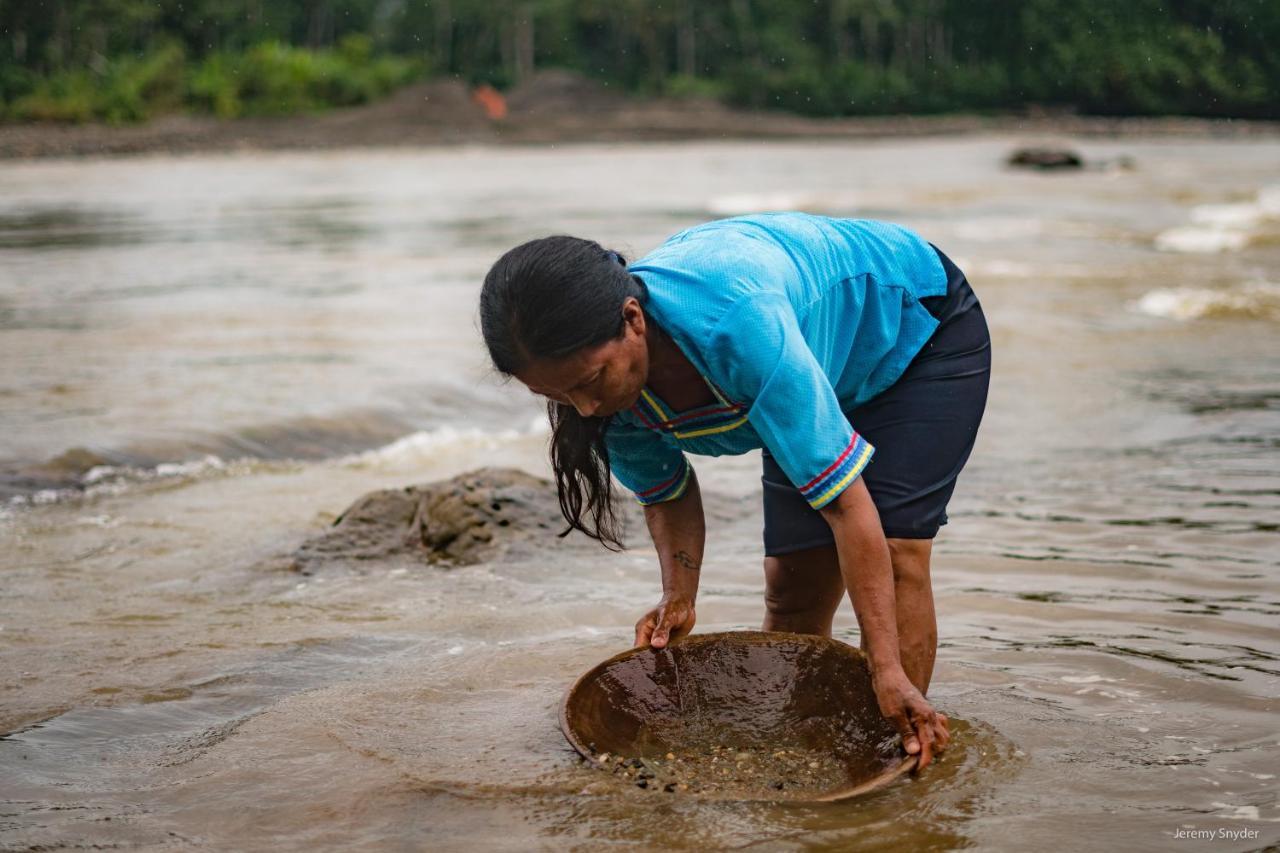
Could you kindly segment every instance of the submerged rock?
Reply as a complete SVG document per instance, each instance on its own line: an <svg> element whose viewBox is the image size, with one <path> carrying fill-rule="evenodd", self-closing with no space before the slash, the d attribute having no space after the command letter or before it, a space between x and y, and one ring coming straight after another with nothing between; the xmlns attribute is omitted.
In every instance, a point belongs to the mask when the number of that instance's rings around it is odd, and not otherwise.
<svg viewBox="0 0 1280 853"><path fill-rule="evenodd" d="M556 534L565 528L554 483L515 469L483 468L439 482L372 492L358 499L335 520L330 530L305 542L294 554L294 568L305 569L320 561L369 560L400 556L413 556L431 564L464 565L485 561L515 547L541 551L551 547L601 547L580 534L561 539Z"/></svg>
<svg viewBox="0 0 1280 853"><path fill-rule="evenodd" d="M1084 168L1084 158L1076 152L1068 149L1040 147L1038 148L1023 148L1015 151L1008 157L1007 162L1009 166L1046 170L1071 170Z"/></svg>

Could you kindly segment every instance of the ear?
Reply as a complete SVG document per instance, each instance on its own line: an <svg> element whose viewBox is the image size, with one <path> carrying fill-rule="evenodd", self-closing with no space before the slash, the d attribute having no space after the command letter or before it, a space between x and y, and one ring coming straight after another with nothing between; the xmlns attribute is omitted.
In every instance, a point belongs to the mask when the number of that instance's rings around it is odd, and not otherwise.
<svg viewBox="0 0 1280 853"><path fill-rule="evenodd" d="M630 331L642 337L646 334L646 318L639 302L635 297L627 297L622 306L622 312L625 324Z"/></svg>

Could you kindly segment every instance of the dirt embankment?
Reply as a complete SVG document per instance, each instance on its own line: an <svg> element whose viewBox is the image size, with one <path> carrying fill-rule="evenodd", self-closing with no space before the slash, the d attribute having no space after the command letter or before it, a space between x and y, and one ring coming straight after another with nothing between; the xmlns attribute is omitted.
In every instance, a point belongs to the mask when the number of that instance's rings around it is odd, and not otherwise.
<svg viewBox="0 0 1280 853"><path fill-rule="evenodd" d="M1280 123L1176 118L1107 118L1068 116L892 116L838 119L812 119L785 113L736 110L706 99L635 99L574 73L543 71L505 96L506 116L494 119L463 82L448 79L409 86L379 103L306 116L225 120L192 116L169 116L138 126L72 125L0 125L0 158L202 151L308 149L462 144L544 144L582 142L668 141L695 139L854 138L964 134L982 132L1052 133L1091 136L1280 136Z"/></svg>

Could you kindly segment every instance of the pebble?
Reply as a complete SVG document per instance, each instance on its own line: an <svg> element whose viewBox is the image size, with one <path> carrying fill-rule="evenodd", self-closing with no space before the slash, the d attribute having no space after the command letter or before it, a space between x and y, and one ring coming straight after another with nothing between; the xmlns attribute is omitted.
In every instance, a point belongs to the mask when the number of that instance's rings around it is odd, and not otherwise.
<svg viewBox="0 0 1280 853"><path fill-rule="evenodd" d="M672 752L649 758L601 753L594 760L632 785L643 790L669 793L682 792L785 791L790 795L827 790L844 778L844 769L835 756L808 749L752 749L717 745L701 749L693 748L678 755Z"/></svg>

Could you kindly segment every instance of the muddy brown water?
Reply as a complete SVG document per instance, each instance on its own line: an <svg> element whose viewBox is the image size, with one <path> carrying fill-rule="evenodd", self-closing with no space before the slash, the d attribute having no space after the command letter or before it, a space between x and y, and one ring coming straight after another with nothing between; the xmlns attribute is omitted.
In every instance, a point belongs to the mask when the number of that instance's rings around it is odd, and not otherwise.
<svg viewBox="0 0 1280 853"><path fill-rule="evenodd" d="M1086 160L1135 163L1066 176L1013 173L1000 164L1022 138L971 137L963 140L408 150L5 163L0 168L0 797L0 846L255 849L667 849L872 850L1004 849L1253 850L1279 843L1277 693L1280 688L1280 148L1274 141L1081 141ZM629 645L633 621L659 597L655 560L640 538L622 555L573 549L442 570L399 557L331 562L304 576L273 560L319 532L360 494L500 464L546 475L538 401L487 376L473 320L477 286L489 261L516 241L548 232L585 233L636 256L676 229L715 215L781 207L898 220L921 230L968 271L994 330L995 365L989 414L934 554L941 650L931 698L953 718L954 746L931 771L849 804L703 802L617 790L580 762L555 725L559 697L577 675ZM714 500L697 630L758 629L762 613L758 456L693 461ZM836 637L858 644L850 607L837 616Z"/></svg>

